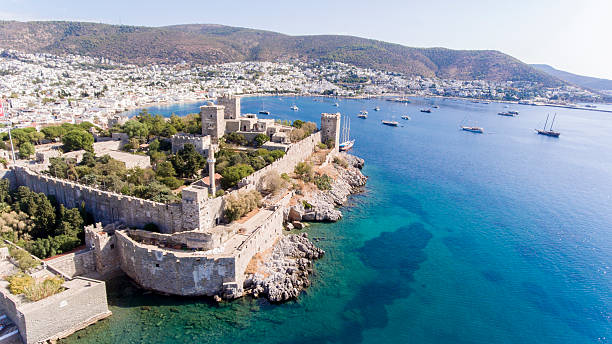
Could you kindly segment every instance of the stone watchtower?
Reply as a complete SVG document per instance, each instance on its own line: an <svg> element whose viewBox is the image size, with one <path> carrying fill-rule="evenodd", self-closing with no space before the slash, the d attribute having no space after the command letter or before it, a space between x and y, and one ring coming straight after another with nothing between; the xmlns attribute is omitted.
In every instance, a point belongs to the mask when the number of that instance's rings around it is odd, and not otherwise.
<svg viewBox="0 0 612 344"><path fill-rule="evenodd" d="M224 118L227 119L236 119L240 116L241 112L241 104L240 97L227 95L217 99L217 104L225 107Z"/></svg>
<svg viewBox="0 0 612 344"><path fill-rule="evenodd" d="M212 143L217 143L219 138L223 136L225 132L225 124L224 113L225 107L221 105L216 105L210 101L205 105L200 107L200 111L202 128L202 136L210 135Z"/></svg>
<svg viewBox="0 0 612 344"><path fill-rule="evenodd" d="M334 151L338 152L338 148L340 137L340 130L341 114L339 113L333 114L325 113L321 113L321 139L322 143L326 143L330 140L334 142Z"/></svg>

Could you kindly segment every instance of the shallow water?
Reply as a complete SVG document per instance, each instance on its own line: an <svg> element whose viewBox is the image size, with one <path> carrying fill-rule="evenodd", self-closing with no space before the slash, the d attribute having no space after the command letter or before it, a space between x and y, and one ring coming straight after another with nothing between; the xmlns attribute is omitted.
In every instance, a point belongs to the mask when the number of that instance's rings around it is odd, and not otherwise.
<svg viewBox="0 0 612 344"><path fill-rule="evenodd" d="M612 182L612 118L609 114L578 110L512 105L521 115L517 118L497 116L496 112L509 110L502 104L476 104L464 101L418 99L407 105L375 100L341 100L285 97L265 98L265 109L272 112L271 118L318 120L321 112L341 112L351 117L351 134L357 141L353 152L367 161L363 172L370 177L365 192L353 197L343 211L346 217L336 224L315 224L307 231L327 253L317 264L312 286L295 302L279 305L246 298L218 306L207 300L158 296L136 289L124 278L109 283L109 300L113 316L66 339L70 343L234 343L243 341L267 343L607 343L612 339L612 229ZM562 132L559 140L536 135L532 129L542 126L548 112L558 114L555 128ZM199 103L149 109L162 114L197 112ZM242 99L243 111L256 112L262 108L262 97ZM460 123L483 126L486 133L481 135L458 131ZM382 118L400 121L400 128L380 125ZM434 103L441 105L430 114L419 113L419 109ZM361 110L369 110L369 118L363 121L355 116ZM288 109L293 103L301 108L297 113ZM405 113L412 117L411 122L399 119Z"/></svg>

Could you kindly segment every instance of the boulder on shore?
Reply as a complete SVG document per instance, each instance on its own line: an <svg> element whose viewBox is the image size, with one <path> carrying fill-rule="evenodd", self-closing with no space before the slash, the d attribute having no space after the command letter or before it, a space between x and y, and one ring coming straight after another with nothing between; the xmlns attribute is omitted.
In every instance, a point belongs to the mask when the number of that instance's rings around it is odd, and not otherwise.
<svg viewBox="0 0 612 344"><path fill-rule="evenodd" d="M342 214L336 207L346 203L350 194L355 193L357 189L365 185L367 181L367 177L362 174L360 170L363 166L364 160L346 153L340 153L338 156L348 162L348 167L334 165L339 176L334 179L330 190L317 190L305 196L304 201L310 206L307 212L301 204L291 207L295 207L295 211L300 213L302 221L310 221L333 222L340 220L342 218Z"/></svg>
<svg viewBox="0 0 612 344"><path fill-rule="evenodd" d="M280 239L274 246L270 255L259 265L256 273L247 275L244 284L244 288L247 293L251 293L255 297L265 296L270 302L282 302L297 298L302 290L311 285L307 277L313 273L312 266L312 260L317 259L323 256L324 251L316 247L308 238L306 232L299 235L291 234Z"/></svg>

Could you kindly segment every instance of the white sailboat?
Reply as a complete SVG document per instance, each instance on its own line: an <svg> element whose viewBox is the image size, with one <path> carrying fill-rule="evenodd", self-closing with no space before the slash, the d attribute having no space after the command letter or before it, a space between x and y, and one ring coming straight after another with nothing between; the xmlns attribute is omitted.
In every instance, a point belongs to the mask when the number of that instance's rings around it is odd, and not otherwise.
<svg viewBox="0 0 612 344"><path fill-rule="evenodd" d="M346 151L352 148L355 142L355 140L350 140L350 118L346 116L345 115L340 139L341 143L339 145L339 150L342 151Z"/></svg>

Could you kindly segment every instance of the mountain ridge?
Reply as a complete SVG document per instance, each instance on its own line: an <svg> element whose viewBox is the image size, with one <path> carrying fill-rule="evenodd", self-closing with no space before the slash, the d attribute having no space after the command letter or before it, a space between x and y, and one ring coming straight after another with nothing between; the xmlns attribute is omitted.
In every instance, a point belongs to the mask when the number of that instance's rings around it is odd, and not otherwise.
<svg viewBox="0 0 612 344"><path fill-rule="evenodd" d="M594 90L604 91L608 90L612 90L612 80L602 78L592 77L572 73L557 69L549 65L545 64L531 64L531 66L541 71L551 75L568 83L584 88Z"/></svg>
<svg viewBox="0 0 612 344"><path fill-rule="evenodd" d="M531 81L547 86L556 86L564 84L560 79L538 70L510 56L496 50L454 50L443 48L413 48L398 44L352 36L334 35L309 35L295 36L269 31L215 24L187 24L158 27L115 25L83 22L57 21L32 22L0 21L0 47L9 48L32 53L75 54L108 58L115 61L140 64L155 63L173 63L183 61L206 64L247 61L275 61L294 58L344 62L355 66L401 73L414 76L449 78L461 80L518 81Z"/></svg>

